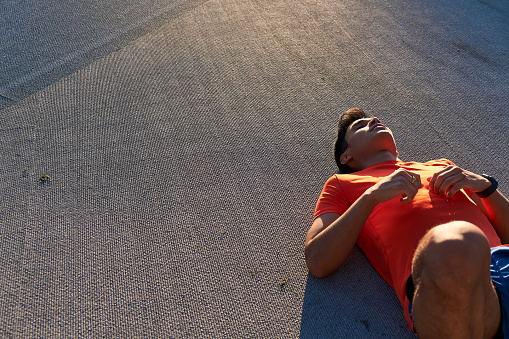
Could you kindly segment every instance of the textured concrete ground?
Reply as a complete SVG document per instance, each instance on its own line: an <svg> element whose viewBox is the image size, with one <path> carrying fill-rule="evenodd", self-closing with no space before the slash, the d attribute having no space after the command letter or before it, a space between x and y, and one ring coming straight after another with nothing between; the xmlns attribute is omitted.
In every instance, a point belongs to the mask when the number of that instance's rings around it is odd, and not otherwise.
<svg viewBox="0 0 509 339"><path fill-rule="evenodd" d="M8 2L1 5L0 48L0 197L0 334L4 337L201 337L412 338L395 295L356 248L346 265L330 277L318 281L307 273L302 249L318 195L328 177L336 171L331 152L338 113L357 105L380 117L394 131L402 160L424 161L443 156L473 171L490 173L499 180L502 192L509 193L507 144L509 77L509 3L505 1L393 1L227 0L131 3L109 2ZM40 181L45 172L51 178Z"/></svg>

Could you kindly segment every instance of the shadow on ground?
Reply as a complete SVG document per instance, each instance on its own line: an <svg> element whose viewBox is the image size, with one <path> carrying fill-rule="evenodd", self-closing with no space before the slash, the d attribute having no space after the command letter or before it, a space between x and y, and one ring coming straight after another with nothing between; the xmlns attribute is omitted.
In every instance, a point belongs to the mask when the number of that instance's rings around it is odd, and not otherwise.
<svg viewBox="0 0 509 339"><path fill-rule="evenodd" d="M309 274L307 280L304 296L300 334L301 338L415 338L404 319L402 309L393 290L383 280L370 265L366 258L359 248L355 247L353 252L344 266L327 278L319 279Z"/></svg>

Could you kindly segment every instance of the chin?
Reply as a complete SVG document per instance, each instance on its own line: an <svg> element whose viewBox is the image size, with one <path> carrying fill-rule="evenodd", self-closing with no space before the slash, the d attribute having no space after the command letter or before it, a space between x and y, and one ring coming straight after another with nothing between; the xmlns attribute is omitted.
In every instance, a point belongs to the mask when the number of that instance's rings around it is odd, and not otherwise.
<svg viewBox="0 0 509 339"><path fill-rule="evenodd" d="M377 134L376 142L385 149L389 150L393 150L395 154L396 152L396 145L395 141L391 132L389 130L389 132Z"/></svg>
<svg viewBox="0 0 509 339"><path fill-rule="evenodd" d="M392 133L390 130L386 129L387 130L380 130L375 134L375 138L377 139L382 138L385 140L386 139L390 139L395 145L395 141Z"/></svg>

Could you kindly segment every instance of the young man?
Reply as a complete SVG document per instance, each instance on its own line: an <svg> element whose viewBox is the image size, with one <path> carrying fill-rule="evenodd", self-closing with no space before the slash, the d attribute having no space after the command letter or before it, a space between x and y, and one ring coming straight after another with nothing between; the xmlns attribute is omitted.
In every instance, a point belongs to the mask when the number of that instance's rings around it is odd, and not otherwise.
<svg viewBox="0 0 509 339"><path fill-rule="evenodd" d="M422 338L484 338L503 337L502 330L509 334L509 292L505 278L509 273L509 247L500 246L509 242L509 202L497 189L497 181L486 175L478 175L458 167L446 159L420 163L404 163L399 158L392 132L375 117L368 116L360 108L353 108L342 114L338 126L338 135L334 148L335 159L342 173L331 177L325 185L317 204L312 225L307 235L305 246L306 262L311 273L319 278L329 275L345 262L356 242L386 282L394 288L403 307L406 319L413 330Z"/></svg>

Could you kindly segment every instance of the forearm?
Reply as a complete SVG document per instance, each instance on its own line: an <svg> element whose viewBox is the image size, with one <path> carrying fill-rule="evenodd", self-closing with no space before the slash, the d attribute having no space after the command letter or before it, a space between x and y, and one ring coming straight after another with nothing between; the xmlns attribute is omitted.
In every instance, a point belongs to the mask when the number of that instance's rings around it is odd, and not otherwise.
<svg viewBox="0 0 509 339"><path fill-rule="evenodd" d="M481 199L486 209L487 216L497 233L503 244L509 244L509 200L501 193L497 190L487 198Z"/></svg>
<svg viewBox="0 0 509 339"><path fill-rule="evenodd" d="M305 254L306 258L306 262L311 273L318 278L325 277L334 271L345 262L352 250L361 231L371 212L378 203L373 199L369 193L365 193L343 214L322 231L313 237L306 240Z"/></svg>

